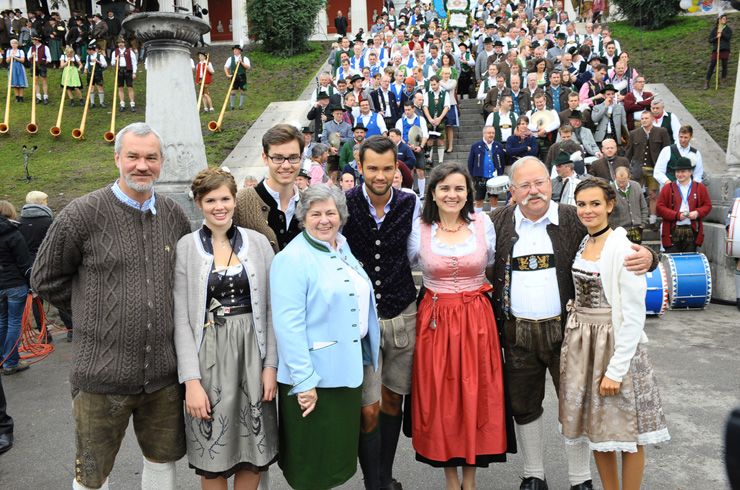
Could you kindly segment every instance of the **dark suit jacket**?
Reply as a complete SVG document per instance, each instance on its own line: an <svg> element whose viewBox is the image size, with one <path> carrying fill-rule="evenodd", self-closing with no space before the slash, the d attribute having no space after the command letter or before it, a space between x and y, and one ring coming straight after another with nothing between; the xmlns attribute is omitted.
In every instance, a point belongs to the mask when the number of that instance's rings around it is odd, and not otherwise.
<svg viewBox="0 0 740 490"><path fill-rule="evenodd" d="M646 166L654 166L661 150L665 147L670 145L670 137L666 129L653 125L650 131L649 142L643 128L637 128L630 132L630 140L627 146L625 156L629 162L636 161L643 162L643 157L647 144L649 154L652 162L648 161Z"/></svg>
<svg viewBox="0 0 740 490"><path fill-rule="evenodd" d="M338 34L343 36L347 34L348 22L347 17L344 16L340 17L335 17L334 24Z"/></svg>
<svg viewBox="0 0 740 490"><path fill-rule="evenodd" d="M606 157L602 157L592 163L588 171L589 175L601 178L609 181L613 180ZM616 170L617 167L622 166L629 168L630 161L627 158L619 156L615 156L613 160L612 170Z"/></svg>
<svg viewBox="0 0 740 490"><path fill-rule="evenodd" d="M381 94L381 89L379 88L370 92L369 96L372 110L381 114L384 114L383 107L383 98ZM394 124L400 116L399 109L394 93L390 90L388 90L388 98L390 106L392 119Z"/></svg>
<svg viewBox="0 0 740 490"><path fill-rule="evenodd" d="M332 106L328 105L325 108L313 106L307 114L307 118L309 121L313 121L314 139L316 141L320 141L320 137L323 131L323 122L321 116L322 112L327 116L327 120L330 120L332 117L331 113L328 112L328 108Z"/></svg>

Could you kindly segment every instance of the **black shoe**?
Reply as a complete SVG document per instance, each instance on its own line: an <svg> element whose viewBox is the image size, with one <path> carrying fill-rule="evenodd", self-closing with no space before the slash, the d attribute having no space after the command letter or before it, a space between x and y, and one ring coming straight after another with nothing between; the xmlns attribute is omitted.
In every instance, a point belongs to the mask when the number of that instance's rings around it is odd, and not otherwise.
<svg viewBox="0 0 740 490"><path fill-rule="evenodd" d="M73 332L72 330L68 330L66 334L66 340L69 344L70 343L73 341Z"/></svg>
<svg viewBox="0 0 740 490"><path fill-rule="evenodd" d="M133 105L130 109L131 112L134 113L136 112L136 107L134 106Z"/></svg>
<svg viewBox="0 0 740 490"><path fill-rule="evenodd" d="M30 368L30 365L26 361L22 360L17 363L19 364L9 368L3 368L2 373L5 375L12 375Z"/></svg>
<svg viewBox="0 0 740 490"><path fill-rule="evenodd" d="M577 485L573 485L569 488L572 490L593 490L593 487L592 480L589 479Z"/></svg>
<svg viewBox="0 0 740 490"><path fill-rule="evenodd" d="M72 107L76 106L76 101L72 100L71 99L69 104L71 108Z"/></svg>
<svg viewBox="0 0 740 490"><path fill-rule="evenodd" d="M403 490L401 483L394 479L393 479L391 483L387 486L380 487L380 490Z"/></svg>
<svg viewBox="0 0 740 490"><path fill-rule="evenodd" d="M546 481L535 477L529 477L523 479L520 486L520 490L548 490L548 486Z"/></svg>
<svg viewBox="0 0 740 490"><path fill-rule="evenodd" d="M13 447L13 434L0 434L0 454L5 453Z"/></svg>
<svg viewBox="0 0 740 490"><path fill-rule="evenodd" d="M736 303L736 307L737 305L738 310L740 310L740 298L737 298Z"/></svg>
<svg viewBox="0 0 740 490"><path fill-rule="evenodd" d="M47 332L45 341L43 342L47 344L51 344L53 343L53 339L52 335L48 332Z"/></svg>
<svg viewBox="0 0 740 490"><path fill-rule="evenodd" d="M43 100L43 104L46 105L50 104L49 103L49 99L47 98Z"/></svg>
<svg viewBox="0 0 740 490"><path fill-rule="evenodd" d="M100 102L99 105L102 108L107 108L107 106L104 102Z"/></svg>

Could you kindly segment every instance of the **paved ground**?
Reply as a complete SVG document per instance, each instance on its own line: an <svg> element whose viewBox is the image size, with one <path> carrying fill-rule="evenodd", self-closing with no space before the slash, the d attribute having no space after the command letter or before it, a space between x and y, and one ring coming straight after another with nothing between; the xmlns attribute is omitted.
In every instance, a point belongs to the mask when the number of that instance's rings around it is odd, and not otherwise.
<svg viewBox="0 0 740 490"><path fill-rule="evenodd" d="M650 338L649 351L656 367L672 438L670 443L649 449L644 489L703 489L727 487L722 460L722 436L725 417L731 408L740 404L740 314L734 307L711 305L707 310L699 312L668 312L663 319L649 319L646 329ZM0 489L70 489L73 472L74 441L69 384L67 377L74 346L58 341L57 349L50 357L23 373L3 378L10 413L15 419L15 448L0 457ZM433 470L415 461L409 439L402 439L396 464L397 476L408 490L444 488L442 470ZM547 396L546 418L547 422L546 469L552 490L567 489L567 473L562 443L557 433L554 393L550 386ZM112 489L139 489L141 458L133 434L130 429L110 479ZM507 464L500 464L479 472L478 485L480 489L518 489L521 460L515 454ZM178 489L199 489L196 479L184 460L178 463ZM288 489L276 466L271 473L273 489ZM356 475L343 489L362 489L360 478Z"/></svg>

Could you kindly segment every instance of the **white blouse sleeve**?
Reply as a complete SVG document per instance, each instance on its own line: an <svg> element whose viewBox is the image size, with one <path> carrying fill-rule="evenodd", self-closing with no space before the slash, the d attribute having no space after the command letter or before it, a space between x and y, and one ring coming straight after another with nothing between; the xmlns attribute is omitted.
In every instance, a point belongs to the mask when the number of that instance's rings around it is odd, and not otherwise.
<svg viewBox="0 0 740 490"><path fill-rule="evenodd" d="M496 235L495 228L491 220L490 216L486 213L478 213L478 217L483 217L484 220L487 249L487 266L493 265L495 261Z"/></svg>
<svg viewBox="0 0 740 490"><path fill-rule="evenodd" d="M637 275L620 267L616 279L621 298L621 308L622 324L619 330L615 332L614 351L606 370L606 376L615 381L620 382L628 371L632 359L643 334L646 311L644 298L646 293L646 280L644 275ZM619 265L624 261L620 260Z"/></svg>
<svg viewBox="0 0 740 490"><path fill-rule="evenodd" d="M420 234L421 218L417 218L413 220L411 232L407 240L407 254L409 262L413 269L418 263L420 248Z"/></svg>

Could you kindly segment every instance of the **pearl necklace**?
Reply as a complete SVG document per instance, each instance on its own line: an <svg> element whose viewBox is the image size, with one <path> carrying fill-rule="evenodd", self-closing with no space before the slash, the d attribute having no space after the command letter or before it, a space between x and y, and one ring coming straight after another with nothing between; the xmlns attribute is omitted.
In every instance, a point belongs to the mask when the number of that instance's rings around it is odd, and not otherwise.
<svg viewBox="0 0 740 490"><path fill-rule="evenodd" d="M442 231L450 233L455 233L461 230L464 224L465 223L459 222L458 223L457 227L453 228L448 228L439 221L438 224L439 227Z"/></svg>

